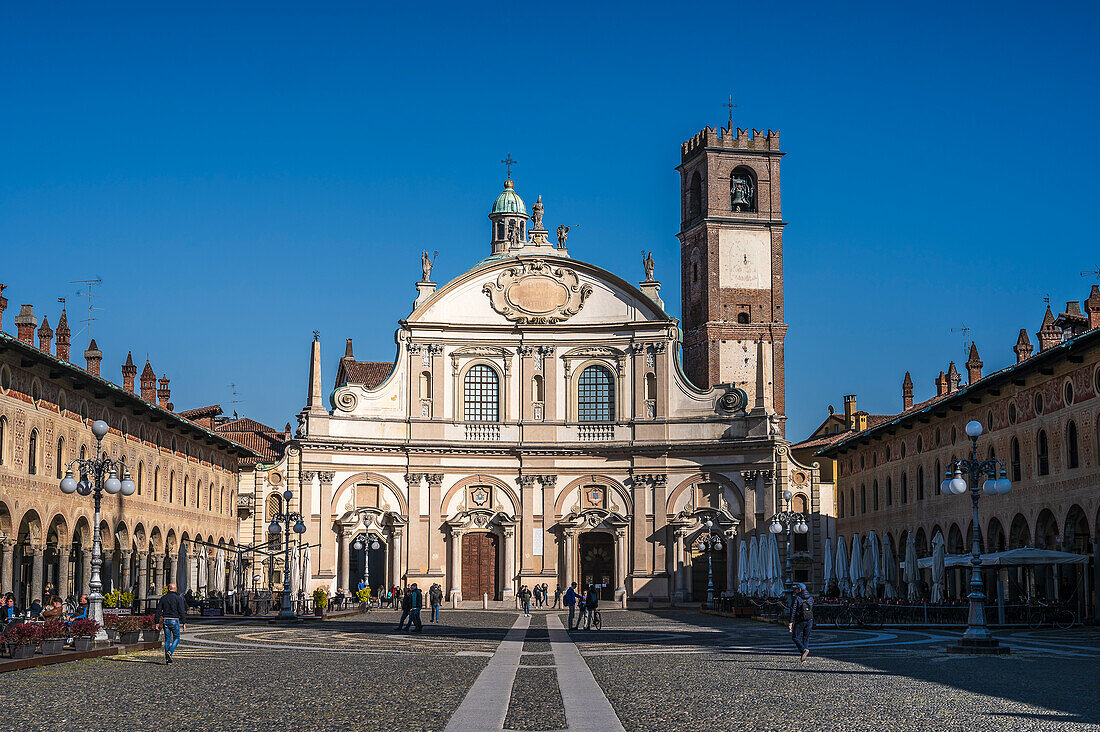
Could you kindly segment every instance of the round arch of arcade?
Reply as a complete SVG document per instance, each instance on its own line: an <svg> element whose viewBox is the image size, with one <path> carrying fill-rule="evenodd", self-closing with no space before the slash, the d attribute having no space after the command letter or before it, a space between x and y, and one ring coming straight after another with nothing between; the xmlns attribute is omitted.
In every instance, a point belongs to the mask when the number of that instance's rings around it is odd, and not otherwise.
<svg viewBox="0 0 1100 732"><path fill-rule="evenodd" d="M621 483L607 476L590 473L574 479L563 489L555 504L555 514L561 517L558 522L558 536L563 545L565 582L567 587L574 581L585 587L595 587L604 600L620 600L625 596L629 557L630 523L634 508L629 493ZM577 501L567 510L575 493Z"/></svg>
<svg viewBox="0 0 1100 732"><path fill-rule="evenodd" d="M344 480L334 492L330 507L331 511L335 512L337 506L341 505L347 491L352 490L358 485L365 483L373 483L390 489L396 497L398 504L397 511L407 519L409 515L408 504L407 500L403 493L393 481L381 474L370 472L361 472L353 475ZM366 505L360 508L367 508Z"/></svg>

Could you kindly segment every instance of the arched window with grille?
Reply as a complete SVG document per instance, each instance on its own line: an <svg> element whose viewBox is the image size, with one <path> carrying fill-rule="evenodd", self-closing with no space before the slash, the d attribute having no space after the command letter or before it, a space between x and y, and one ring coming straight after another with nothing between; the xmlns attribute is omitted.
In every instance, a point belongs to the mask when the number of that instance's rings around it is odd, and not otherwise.
<svg viewBox="0 0 1100 732"><path fill-rule="evenodd" d="M860 513L864 515L867 511L866 488L865 484L861 484L860 505Z"/></svg>
<svg viewBox="0 0 1100 732"><path fill-rule="evenodd" d="M137 479L136 484L137 490L137 494L141 495L143 491L144 475L144 466L143 462L139 462L137 469Z"/></svg>
<svg viewBox="0 0 1100 732"><path fill-rule="evenodd" d="M601 365L591 365L584 369L578 380L578 422L611 421L615 419L614 398L614 380L609 370Z"/></svg>
<svg viewBox="0 0 1100 732"><path fill-rule="evenodd" d="M500 394L499 378L495 370L484 364L476 364L467 371L464 380L464 419L468 421L489 422L497 422L500 418L500 410L499 406Z"/></svg>
<svg viewBox="0 0 1100 732"><path fill-rule="evenodd" d="M5 464L7 434L8 430L8 421L6 416L0 416L0 465Z"/></svg>
<svg viewBox="0 0 1100 732"><path fill-rule="evenodd" d="M918 466L917 475L917 500L924 500L924 491L925 479L923 466Z"/></svg>
<svg viewBox="0 0 1100 732"><path fill-rule="evenodd" d="M60 479L64 476L65 468L64 437L58 439L56 453L56 477Z"/></svg>
<svg viewBox="0 0 1100 732"><path fill-rule="evenodd" d="M1014 437L1011 442L1011 480L1014 482L1019 482L1022 476L1021 457L1021 453L1019 440Z"/></svg>
<svg viewBox="0 0 1100 732"><path fill-rule="evenodd" d="M1045 430L1039 430L1037 438L1037 459L1038 475L1044 476L1049 474L1049 447L1047 435Z"/></svg>
<svg viewBox="0 0 1100 732"><path fill-rule="evenodd" d="M174 471L171 471L169 478L169 493L168 502L170 503L174 502L174 482L175 478Z"/></svg>
<svg viewBox="0 0 1100 732"><path fill-rule="evenodd" d="M27 449L28 471L29 475L36 475L38 472L38 433L37 429L32 429L29 437Z"/></svg>
<svg viewBox="0 0 1100 732"><path fill-rule="evenodd" d="M1080 463L1079 459L1078 436L1078 432L1075 422L1071 420L1067 423L1066 434L1067 456L1067 469L1073 469L1078 468Z"/></svg>

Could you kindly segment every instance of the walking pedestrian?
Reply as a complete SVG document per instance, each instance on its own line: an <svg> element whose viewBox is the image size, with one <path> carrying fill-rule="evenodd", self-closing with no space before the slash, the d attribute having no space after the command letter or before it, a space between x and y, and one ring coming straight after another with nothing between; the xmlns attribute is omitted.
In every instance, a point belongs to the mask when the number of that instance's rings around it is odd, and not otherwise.
<svg viewBox="0 0 1100 732"><path fill-rule="evenodd" d="M595 585L591 585L588 590L585 597L586 609L586 630L591 628L592 620L593 616L599 605L599 597Z"/></svg>
<svg viewBox="0 0 1100 732"><path fill-rule="evenodd" d="M420 614L423 604L423 593L414 582L410 587L410 591L413 597L411 609L409 628L410 632L422 632L423 628ZM411 628L414 623L416 626L415 631Z"/></svg>
<svg viewBox="0 0 1100 732"><path fill-rule="evenodd" d="M530 608L532 593L530 589L526 585L522 585L519 592L519 597L523 611L525 616L530 616Z"/></svg>
<svg viewBox="0 0 1100 732"><path fill-rule="evenodd" d="M563 592L561 586L557 584L555 591L554 599L553 608L556 609L561 607L561 601Z"/></svg>
<svg viewBox="0 0 1100 732"><path fill-rule="evenodd" d="M574 620L578 596L576 591L577 583L573 582L564 594L564 603L569 609L568 630L575 630Z"/></svg>
<svg viewBox="0 0 1100 732"><path fill-rule="evenodd" d="M792 634L793 640L800 653L800 662L805 662L809 654L809 638L813 623L813 600L804 583L796 583L794 587L795 593L792 598L789 622L789 630Z"/></svg>
<svg viewBox="0 0 1100 732"><path fill-rule="evenodd" d="M397 599L397 595L395 595L395 606L399 601L402 614L396 631L405 631L407 622L411 628L412 603L413 599L410 585L410 587L404 594L400 596L400 600Z"/></svg>
<svg viewBox="0 0 1100 732"><path fill-rule="evenodd" d="M158 629L163 628L165 635L164 646L165 664L173 663L173 655L180 641L181 631L187 629L185 624L187 609L184 599L178 594L176 584L170 583L167 591L158 601L155 613L155 619Z"/></svg>
<svg viewBox="0 0 1100 732"><path fill-rule="evenodd" d="M429 591L429 599L431 607L431 622L436 624L439 620L439 613L443 598L443 592L441 587L438 583L434 583Z"/></svg>

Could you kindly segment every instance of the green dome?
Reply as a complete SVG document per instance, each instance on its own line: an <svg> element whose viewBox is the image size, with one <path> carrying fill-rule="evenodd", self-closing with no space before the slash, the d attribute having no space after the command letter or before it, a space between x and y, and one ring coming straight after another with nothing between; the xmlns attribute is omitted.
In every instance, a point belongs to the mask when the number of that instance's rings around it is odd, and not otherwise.
<svg viewBox="0 0 1100 732"><path fill-rule="evenodd" d="M498 197L494 203L491 214L517 214L526 215L526 210L523 200L514 192L513 182L506 179L504 191Z"/></svg>

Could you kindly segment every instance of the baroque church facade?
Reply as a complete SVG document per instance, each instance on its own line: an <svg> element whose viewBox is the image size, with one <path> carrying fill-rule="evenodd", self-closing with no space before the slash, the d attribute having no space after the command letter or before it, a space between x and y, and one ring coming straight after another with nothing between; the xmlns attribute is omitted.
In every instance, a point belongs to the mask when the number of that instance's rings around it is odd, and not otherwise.
<svg viewBox="0 0 1100 732"><path fill-rule="evenodd" d="M304 514L311 551L309 586L353 591L361 578L372 586L440 583L453 602L511 601L521 585L596 585L607 600L705 600L708 562L695 543L708 530L725 535L723 550L710 556L716 590L734 591L740 541L763 531L791 491L794 509L817 514L816 470L793 462L783 431L782 219L780 205L778 132L707 128L681 146L683 325L664 310L651 256L643 259L645 278L640 284L570 256L564 225L551 243L540 195L529 211L510 179L491 207L489 255L443 287L432 282L426 253L413 311L399 322L393 363L357 361L349 338L333 390L321 382L321 342L312 342L308 396L296 434L277 463L261 464L241 480L242 500L254 508L241 523L241 543L264 543L268 516L282 508L280 491L293 491L290 509ZM794 554L796 577L811 579L817 531Z"/></svg>

